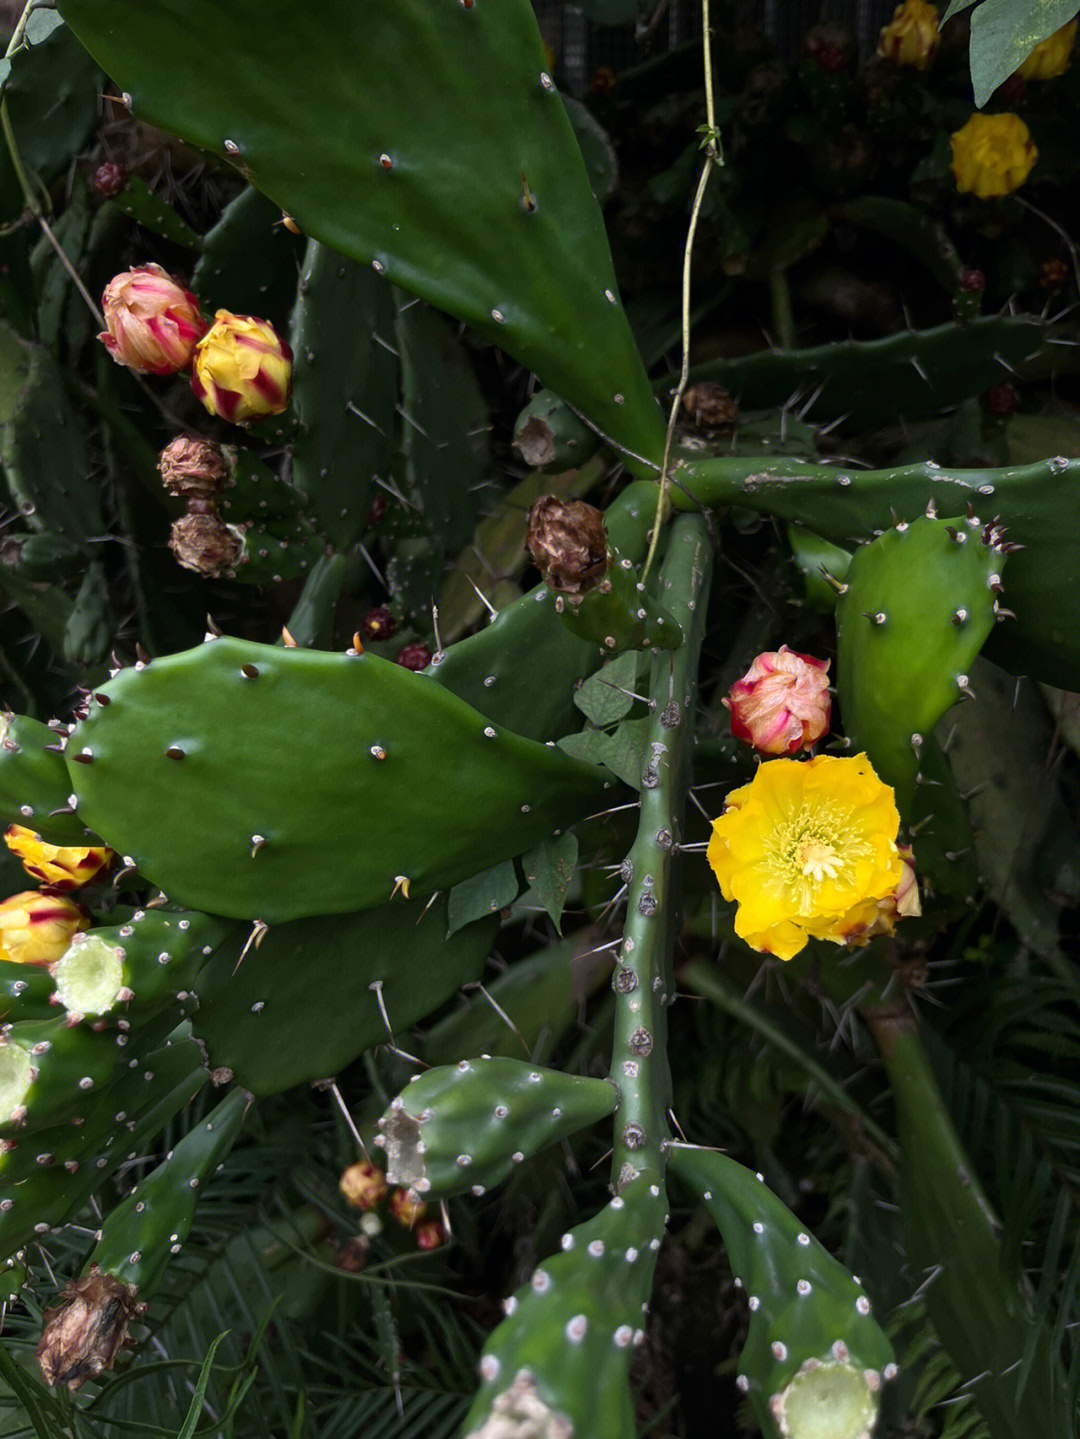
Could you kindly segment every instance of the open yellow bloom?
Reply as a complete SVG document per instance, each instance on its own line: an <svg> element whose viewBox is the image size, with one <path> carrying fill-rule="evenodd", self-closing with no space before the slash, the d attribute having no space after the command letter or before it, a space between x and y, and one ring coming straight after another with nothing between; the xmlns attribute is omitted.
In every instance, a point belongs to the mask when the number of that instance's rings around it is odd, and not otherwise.
<svg viewBox="0 0 1080 1439"><path fill-rule="evenodd" d="M753 948L786 960L798 953L812 936L844 945L864 934L882 910L879 902L895 897L904 877L904 864L897 845L899 818L892 789L877 777L865 753L852 758L820 756L805 762L779 759L761 764L752 782L729 794L725 811L714 823L707 855L725 898L736 902L735 932Z"/></svg>
<svg viewBox="0 0 1080 1439"><path fill-rule="evenodd" d="M987 115L973 114L967 123L950 137L953 156L951 168L959 191L973 194L982 199L1002 197L1013 192L1023 184L1037 160L1038 151L1024 122L1014 114Z"/></svg>
<svg viewBox="0 0 1080 1439"><path fill-rule="evenodd" d="M1064 73L1069 67L1079 21L1073 19L1038 44L1027 57L1016 73L1025 80L1043 80L1055 78Z"/></svg>
<svg viewBox="0 0 1080 1439"><path fill-rule="evenodd" d="M900 66L924 70L928 68L940 44L937 8L923 0L906 0L895 9L892 21L880 31L877 54Z"/></svg>

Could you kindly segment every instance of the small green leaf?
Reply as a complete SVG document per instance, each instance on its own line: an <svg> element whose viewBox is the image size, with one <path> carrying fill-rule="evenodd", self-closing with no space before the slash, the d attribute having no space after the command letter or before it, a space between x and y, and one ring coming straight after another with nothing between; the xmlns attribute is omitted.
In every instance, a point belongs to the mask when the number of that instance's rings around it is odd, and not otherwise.
<svg viewBox="0 0 1080 1439"><path fill-rule="evenodd" d="M447 938L470 922L495 913L513 903L519 888L514 862L508 859L452 887L449 892Z"/></svg>
<svg viewBox="0 0 1080 1439"><path fill-rule="evenodd" d="M0 1380L9 1388L25 1411L38 1439L62 1439L66 1430L56 1399L18 1363L9 1351L0 1343Z"/></svg>
<svg viewBox="0 0 1080 1439"><path fill-rule="evenodd" d="M574 695L574 703L595 726L603 727L623 719L630 711L634 703L633 695L627 693L635 688L638 666L638 653L630 651L617 657L585 681Z"/></svg>
<svg viewBox="0 0 1080 1439"><path fill-rule="evenodd" d="M558 747L572 757L603 765L625 783L635 789L640 789L642 771L644 764L648 719L624 721L612 735L599 730L589 730L566 736L558 741Z"/></svg>
<svg viewBox="0 0 1080 1439"><path fill-rule="evenodd" d="M1016 71L1036 46L1072 19L1080 8L1076 0L984 0L972 18L970 48L971 72L976 106L981 108L1000 84Z"/></svg>
<svg viewBox="0 0 1080 1439"><path fill-rule="evenodd" d="M523 856L522 863L526 881L531 885L530 895L546 910L561 935L561 917L566 895L573 876L578 854L578 839L572 831L545 840Z"/></svg>
<svg viewBox="0 0 1080 1439"><path fill-rule="evenodd" d="M204 1360L194 1389L190 1406L184 1422L176 1439L191 1439L195 1432L201 1414L206 1391L213 1366L213 1362L217 1349L229 1331L224 1331L213 1340Z"/></svg>

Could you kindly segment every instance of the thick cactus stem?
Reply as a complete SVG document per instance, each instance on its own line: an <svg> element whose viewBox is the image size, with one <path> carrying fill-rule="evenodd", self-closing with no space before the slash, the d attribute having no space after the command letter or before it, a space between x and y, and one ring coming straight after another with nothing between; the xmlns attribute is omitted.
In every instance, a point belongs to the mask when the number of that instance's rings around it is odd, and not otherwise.
<svg viewBox="0 0 1080 1439"><path fill-rule="evenodd" d="M653 704L641 784L641 810L637 837L623 868L627 878L627 918L614 981L617 1003L611 1075L623 1096L616 1116L612 1179L618 1190L644 1170L664 1174L663 1145L669 1134L666 1111L670 1101L670 1077L666 1056L666 1007L673 991L669 952L677 929L675 858L681 836L692 731L698 657L705 626L712 551L704 521L688 517L675 521L660 578L661 592L687 638L680 649L654 659L649 695Z"/></svg>
<svg viewBox="0 0 1080 1439"><path fill-rule="evenodd" d="M618 1102L618 1090L606 1081L573 1076L513 1059L483 1057L429 1070L416 1078L379 1121L381 1132L375 1141L386 1149L389 1183L410 1187L419 1194L445 1197L470 1190L477 1194L506 1178L523 1159L612 1113Z"/></svg>
<svg viewBox="0 0 1080 1439"><path fill-rule="evenodd" d="M807 1362L782 1393L773 1399L771 1411L782 1439L869 1439L876 1421L878 1388L870 1384L865 1374L846 1362L828 1362L824 1364L811 1360Z"/></svg>

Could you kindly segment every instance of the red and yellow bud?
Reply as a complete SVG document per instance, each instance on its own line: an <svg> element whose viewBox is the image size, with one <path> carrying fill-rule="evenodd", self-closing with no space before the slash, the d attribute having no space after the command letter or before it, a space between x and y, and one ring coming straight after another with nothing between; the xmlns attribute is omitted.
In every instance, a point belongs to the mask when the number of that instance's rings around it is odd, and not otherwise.
<svg viewBox="0 0 1080 1439"><path fill-rule="evenodd" d="M288 406L292 380L292 351L268 321L218 310L213 324L195 347L191 389L210 413L234 423L242 423L281 413Z"/></svg>
<svg viewBox="0 0 1080 1439"><path fill-rule="evenodd" d="M362 1211L374 1209L386 1196L388 1188L384 1172L368 1160L350 1164L343 1172L339 1181L339 1189L349 1205Z"/></svg>
<svg viewBox="0 0 1080 1439"><path fill-rule="evenodd" d="M1025 182L1038 157L1037 149L1024 122L1015 114L984 115L975 113L964 126L950 137L953 158L951 166L959 192L973 194L981 199L1000 198L1013 192Z"/></svg>
<svg viewBox="0 0 1080 1439"><path fill-rule="evenodd" d="M444 1244L447 1236L444 1226L438 1221L430 1220L419 1224L415 1230L415 1237L417 1245L420 1249L428 1251L436 1249Z"/></svg>
<svg viewBox="0 0 1080 1439"><path fill-rule="evenodd" d="M196 344L207 329L196 297L171 278L160 265L151 264L117 274L109 283L104 292L102 303L107 329L98 336L115 361L137 371L165 375L176 373L189 367Z"/></svg>
<svg viewBox="0 0 1080 1439"><path fill-rule="evenodd" d="M90 920L80 906L66 897L27 890L14 895L0 903L0 959L12 963L47 965L59 960L69 947L75 934L90 927Z"/></svg>
<svg viewBox="0 0 1080 1439"><path fill-rule="evenodd" d="M13 824L4 833L4 843L20 860L27 873L53 890L67 890L79 888L93 881L107 868L113 857L113 850L103 846L69 847L56 846L43 841L37 833L22 826Z"/></svg>
<svg viewBox="0 0 1080 1439"><path fill-rule="evenodd" d="M914 68L921 71L928 68L940 44L937 8L923 0L906 0L895 9L892 21L881 30L877 50L878 55L902 67Z"/></svg>
<svg viewBox="0 0 1080 1439"><path fill-rule="evenodd" d="M733 684L722 704L731 712L731 733L764 754L780 756L792 754L815 743L828 731L831 711L827 674L829 662L796 653L783 646L778 652L765 652L757 656L744 676Z"/></svg>
<svg viewBox="0 0 1080 1439"><path fill-rule="evenodd" d="M418 1198L405 1188L396 1188L390 1195L389 1212L396 1221L409 1228L413 1228L424 1215L427 1209L426 1203Z"/></svg>
<svg viewBox="0 0 1080 1439"><path fill-rule="evenodd" d="M1037 45L1030 53L1015 73L1025 80L1045 80L1058 77L1069 68L1079 21L1072 19Z"/></svg>

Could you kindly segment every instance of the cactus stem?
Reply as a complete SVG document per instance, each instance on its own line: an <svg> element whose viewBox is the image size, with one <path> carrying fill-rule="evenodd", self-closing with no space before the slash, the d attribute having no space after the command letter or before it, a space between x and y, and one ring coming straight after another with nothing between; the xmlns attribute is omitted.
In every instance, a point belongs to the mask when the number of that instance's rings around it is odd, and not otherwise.
<svg viewBox="0 0 1080 1439"><path fill-rule="evenodd" d="M711 548L703 520L675 521L661 575L667 605L687 636L681 648L654 658L649 691L651 715L646 748L648 759L637 837L622 871L627 899L627 917L615 979L616 1017L611 1071L620 1086L621 1098L616 1114L612 1169L613 1185L618 1193L645 1170L662 1176L670 1133L667 1116L670 1099L670 1076L665 1055L666 1003L671 992L670 949L676 926L675 864L687 792L686 771L692 737L691 715L697 658L704 631Z"/></svg>

